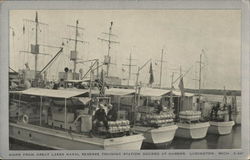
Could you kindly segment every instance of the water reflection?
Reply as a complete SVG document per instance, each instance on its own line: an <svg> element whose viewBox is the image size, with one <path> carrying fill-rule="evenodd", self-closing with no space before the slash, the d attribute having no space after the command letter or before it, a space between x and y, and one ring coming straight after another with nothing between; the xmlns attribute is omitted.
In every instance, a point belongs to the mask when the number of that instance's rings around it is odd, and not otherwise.
<svg viewBox="0 0 250 160"><path fill-rule="evenodd" d="M212 135L208 134L206 138L207 140L207 149L229 149L234 148L238 149L241 148L241 129L240 125L237 125L233 127L232 132L231 134L222 136L214 135Z"/></svg>
<svg viewBox="0 0 250 160"><path fill-rule="evenodd" d="M147 143L143 143L141 148L144 149L165 149L169 147L170 145L170 143L157 144Z"/></svg>
<svg viewBox="0 0 250 160"><path fill-rule="evenodd" d="M169 146L167 149L195 149L206 148L207 144L207 140L206 139L196 140L187 139L181 138L175 138L172 144L170 145Z"/></svg>

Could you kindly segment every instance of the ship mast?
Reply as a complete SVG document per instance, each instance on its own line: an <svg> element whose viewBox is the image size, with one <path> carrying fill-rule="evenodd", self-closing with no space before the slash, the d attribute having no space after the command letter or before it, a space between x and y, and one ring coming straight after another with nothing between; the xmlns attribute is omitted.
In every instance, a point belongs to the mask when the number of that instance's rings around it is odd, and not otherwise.
<svg viewBox="0 0 250 160"><path fill-rule="evenodd" d="M113 23L111 20L110 24L109 31L108 33L103 32L102 34L108 35L108 39L100 38L98 37L99 40L104 41L108 43L108 51L106 56L105 54L104 61L104 65L106 65L106 75L108 78L109 74L109 70L111 62L111 58L110 54L111 46L112 43L119 43L119 42L111 40L111 36L113 36L117 37L116 35L112 34L112 29Z"/></svg>
<svg viewBox="0 0 250 160"><path fill-rule="evenodd" d="M106 72L107 76L108 78L110 64L110 59L111 61L110 54L111 44L110 37L112 30L112 28L113 22L111 22L109 29L108 43L108 54L107 55L109 60L107 64L107 74Z"/></svg>
<svg viewBox="0 0 250 160"><path fill-rule="evenodd" d="M162 78L162 74L163 62L167 62L168 61L164 61L163 58L164 53L164 49L162 49L161 56L161 60L156 60L160 62L160 73L159 84L159 88L161 88Z"/></svg>
<svg viewBox="0 0 250 160"><path fill-rule="evenodd" d="M173 105L173 93L172 93L174 88L173 83L174 76L174 72L172 72L171 79L170 92L170 108L172 109L173 108L172 103Z"/></svg>
<svg viewBox="0 0 250 160"><path fill-rule="evenodd" d="M75 37L75 48L76 56L74 60L73 58L74 65L73 72L76 73L76 68L77 54L77 41L78 43L77 39L78 35L77 37L78 33L78 23L79 23L77 19L76 23L76 27L74 28L76 28ZM74 79L74 78L73 77L73 79Z"/></svg>
<svg viewBox="0 0 250 160"><path fill-rule="evenodd" d="M132 108L132 112L135 112L136 107L138 107L140 104L140 91L139 76L140 72L151 60L150 58L148 61L144 63L141 67L139 65L138 68L136 75L135 91L135 99L134 103L135 101L135 106L133 107ZM135 117L132 122L134 125L135 121Z"/></svg>
<svg viewBox="0 0 250 160"><path fill-rule="evenodd" d="M36 23L35 27L36 25L35 34L35 46L38 46L38 14L36 11L35 23ZM37 68L38 54L35 54L35 75L37 72Z"/></svg>
<svg viewBox="0 0 250 160"><path fill-rule="evenodd" d="M38 17L38 12L36 12L35 19L35 21L27 19L23 19L28 22L35 23L35 44L31 44L31 51L20 51L20 53L24 52L25 53L29 53L33 54L35 59L34 58L35 77L35 81L37 82L39 74L38 71L38 55L48 55L50 54L42 53L39 51L40 46L44 46L47 47L49 46L42 45L38 43L38 37L39 39L38 34L39 26L45 25L43 26L47 26L49 25L41 22L39 22ZM23 28L25 29L24 26Z"/></svg>
<svg viewBox="0 0 250 160"><path fill-rule="evenodd" d="M135 89L135 93L137 93L138 94L137 103L139 106L139 96L140 98L139 94L140 90L139 92L140 85L139 87L139 74L142 69L152 60L150 58L148 61L144 63L140 68L138 65L138 69L136 75L136 82L135 86L136 84Z"/></svg>
<svg viewBox="0 0 250 160"><path fill-rule="evenodd" d="M130 82L129 84L131 77L132 72L131 74L132 68L133 66L137 66L132 64L132 60L136 60L134 59L132 59L131 52L129 57L128 61L129 59L129 64L121 64L124 66L128 66L129 70L128 77L128 82L127 82L129 86Z"/></svg>
<svg viewBox="0 0 250 160"><path fill-rule="evenodd" d="M70 60L73 61L73 77L74 81L76 78L77 80L76 71L78 60L79 59L78 56L77 46L78 42L83 43L88 43L88 42L81 40L78 39L79 35L79 30L84 30L84 28L80 27L79 26L79 22L80 21L76 20L76 24L75 26L71 25L66 25L69 27L71 27L75 29L75 37L74 39L70 38L63 38L70 41L73 41L74 43L74 49L75 50L71 51L70 56Z"/></svg>

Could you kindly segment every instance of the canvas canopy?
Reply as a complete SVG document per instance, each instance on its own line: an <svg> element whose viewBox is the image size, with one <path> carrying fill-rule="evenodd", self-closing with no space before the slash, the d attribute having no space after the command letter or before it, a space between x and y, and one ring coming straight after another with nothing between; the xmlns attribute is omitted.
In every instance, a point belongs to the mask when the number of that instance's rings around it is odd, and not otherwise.
<svg viewBox="0 0 250 160"><path fill-rule="evenodd" d="M107 89L105 92L106 95L112 95L123 96L133 94L135 93L135 90L133 89L127 89L113 88L109 88L111 89Z"/></svg>
<svg viewBox="0 0 250 160"><path fill-rule="evenodd" d="M91 98L87 97L81 97L77 99L82 102L84 105L88 104L91 100Z"/></svg>
<svg viewBox="0 0 250 160"><path fill-rule="evenodd" d="M63 98L69 98L81 95L90 92L87 90L64 90L66 89L60 90L47 89L39 88L30 88L28 89L23 91L19 91L19 93L27 95L31 95L38 96L46 97Z"/></svg>
<svg viewBox="0 0 250 160"><path fill-rule="evenodd" d="M151 88L143 88L140 90L140 94L141 96L154 97L160 97L170 92L170 90L157 89Z"/></svg>
<svg viewBox="0 0 250 160"><path fill-rule="evenodd" d="M179 91L172 91L173 95L177 96L181 96L181 92ZM193 97L194 95L195 94L185 92L185 97Z"/></svg>
<svg viewBox="0 0 250 160"><path fill-rule="evenodd" d="M65 80L65 82L72 83L79 83L86 82L86 80Z"/></svg>

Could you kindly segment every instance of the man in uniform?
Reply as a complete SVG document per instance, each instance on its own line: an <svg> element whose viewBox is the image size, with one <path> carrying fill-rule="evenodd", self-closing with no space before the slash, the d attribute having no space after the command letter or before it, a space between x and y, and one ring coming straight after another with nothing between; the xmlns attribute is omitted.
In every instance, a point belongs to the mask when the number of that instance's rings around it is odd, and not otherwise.
<svg viewBox="0 0 250 160"><path fill-rule="evenodd" d="M232 105L230 104L226 107L228 107L229 121L232 121Z"/></svg>
<svg viewBox="0 0 250 160"><path fill-rule="evenodd" d="M220 102L217 103L217 104L212 107L211 115L210 116L212 120L216 120L218 116L218 112L220 108Z"/></svg>
<svg viewBox="0 0 250 160"><path fill-rule="evenodd" d="M110 121L116 121L117 119L117 110L111 105L113 104L109 104L108 106L109 110L107 115L107 119Z"/></svg>
<svg viewBox="0 0 250 160"><path fill-rule="evenodd" d="M163 111L163 107L160 102L161 101L157 100L154 105L155 105L156 109L156 113L159 114Z"/></svg>
<svg viewBox="0 0 250 160"><path fill-rule="evenodd" d="M104 109L104 104L100 104L99 107L99 108L95 113L94 118L93 116L93 121L97 123L93 123L96 124L96 128L98 125L98 123L103 122L104 125L107 131L109 129L108 124L107 117L106 113Z"/></svg>

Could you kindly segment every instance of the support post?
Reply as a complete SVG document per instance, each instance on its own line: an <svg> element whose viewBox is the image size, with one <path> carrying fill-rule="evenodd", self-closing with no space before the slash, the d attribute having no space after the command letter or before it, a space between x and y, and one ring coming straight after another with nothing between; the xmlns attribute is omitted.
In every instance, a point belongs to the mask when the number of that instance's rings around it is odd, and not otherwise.
<svg viewBox="0 0 250 160"><path fill-rule="evenodd" d="M119 98L118 103L118 121L120 118L120 113L119 115L120 111L119 113L120 108L121 96L119 96L118 100Z"/></svg>
<svg viewBox="0 0 250 160"><path fill-rule="evenodd" d="M42 96L40 96L40 127L42 124Z"/></svg>
<svg viewBox="0 0 250 160"><path fill-rule="evenodd" d="M93 72L92 68L91 69L90 74L90 82L89 87L90 85L89 90L89 98L93 97L92 96L92 77L94 77L94 70ZM91 67L93 66L92 65L94 64L91 63Z"/></svg>
<svg viewBox="0 0 250 160"><path fill-rule="evenodd" d="M65 112L65 122L64 127L65 125L65 130L67 130L67 106L66 108L67 103L67 99L65 97L65 110L64 108Z"/></svg>
<svg viewBox="0 0 250 160"><path fill-rule="evenodd" d="M96 62L97 66L97 71L96 69L97 73L97 79L99 79L99 60L97 58Z"/></svg>
<svg viewBox="0 0 250 160"><path fill-rule="evenodd" d="M148 106L148 95L146 101L146 106Z"/></svg>
<svg viewBox="0 0 250 160"><path fill-rule="evenodd" d="M18 110L18 120L20 120L20 111L21 111L20 107L22 107L20 105L21 101L20 103L21 97L21 92L19 95Z"/></svg>

